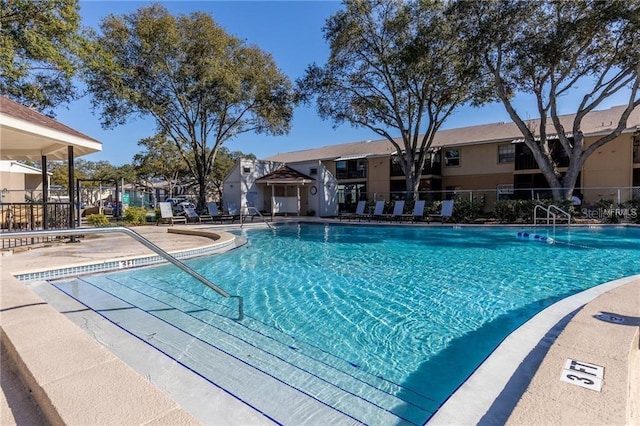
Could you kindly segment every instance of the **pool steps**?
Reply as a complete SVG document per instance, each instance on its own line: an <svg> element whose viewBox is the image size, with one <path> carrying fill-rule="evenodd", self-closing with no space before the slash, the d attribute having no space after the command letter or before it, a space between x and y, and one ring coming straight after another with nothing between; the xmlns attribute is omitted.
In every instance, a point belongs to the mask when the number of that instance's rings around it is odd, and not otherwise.
<svg viewBox="0 0 640 426"><path fill-rule="evenodd" d="M329 416L341 414L353 420L367 424L393 424L422 425L438 407L437 402L385 380L367 373L345 360L298 341L274 328L249 317L240 322L231 319L234 315L233 307L211 301L209 306L200 306L191 301L196 295L177 286L168 286L170 292L133 278L121 277L116 281L106 276L93 276L53 283L56 287L140 339L244 401L278 421L289 424L307 422L306 413L318 412L319 406L290 410L291 401L297 401L301 404L321 404L320 410ZM268 403L259 395L265 391L271 398ZM264 389L264 383L270 383L269 391ZM180 329L171 326L169 322L180 325ZM394 394L403 394L402 400ZM265 380L265 375L269 376L273 380Z"/></svg>

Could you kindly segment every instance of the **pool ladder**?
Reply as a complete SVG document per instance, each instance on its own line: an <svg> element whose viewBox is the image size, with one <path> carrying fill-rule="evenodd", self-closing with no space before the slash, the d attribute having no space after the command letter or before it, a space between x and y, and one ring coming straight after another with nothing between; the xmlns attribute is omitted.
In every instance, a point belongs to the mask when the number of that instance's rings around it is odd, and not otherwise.
<svg viewBox="0 0 640 426"><path fill-rule="evenodd" d="M544 221L547 225L552 224L555 233L556 222L557 218L557 213L563 216L563 218L566 217L567 225L570 225L571 221L571 215L564 210L553 204L547 207L538 203L534 208L534 225L538 225L538 221ZM538 211L540 210L544 211L547 215L544 217L538 217Z"/></svg>
<svg viewBox="0 0 640 426"><path fill-rule="evenodd" d="M247 212L250 214L254 213L254 215L260 216L260 217L266 224L270 229L273 229L271 225L270 224L256 207L250 206L246 206ZM241 213L240 218L240 226L242 229L243 225L243 216Z"/></svg>
<svg viewBox="0 0 640 426"><path fill-rule="evenodd" d="M29 238L34 238L48 236L69 236L73 238L82 234L97 234L117 232L126 234L133 238L166 260L170 262L205 285L212 289L220 295L226 298L233 298L238 300L238 316L237 320L242 320L243 316L243 297L236 295L231 295L227 292L176 258L136 232L126 227L106 227L102 228L84 228L66 229L48 230L24 231L0 233L0 239Z"/></svg>

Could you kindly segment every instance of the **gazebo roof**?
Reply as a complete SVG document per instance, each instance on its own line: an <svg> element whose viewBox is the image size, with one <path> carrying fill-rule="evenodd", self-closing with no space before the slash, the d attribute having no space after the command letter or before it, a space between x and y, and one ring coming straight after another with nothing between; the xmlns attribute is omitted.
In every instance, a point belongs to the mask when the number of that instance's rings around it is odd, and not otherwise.
<svg viewBox="0 0 640 426"><path fill-rule="evenodd" d="M102 143L51 118L0 95L0 160L31 160L40 161L43 155L50 160L67 160L68 152L67 147L71 145L74 149L74 157L82 156L102 150Z"/></svg>
<svg viewBox="0 0 640 426"><path fill-rule="evenodd" d="M311 183L315 181L315 179L297 171L288 166L284 165L276 170L256 180L256 183L264 183L268 185L273 184L293 184L302 185Z"/></svg>

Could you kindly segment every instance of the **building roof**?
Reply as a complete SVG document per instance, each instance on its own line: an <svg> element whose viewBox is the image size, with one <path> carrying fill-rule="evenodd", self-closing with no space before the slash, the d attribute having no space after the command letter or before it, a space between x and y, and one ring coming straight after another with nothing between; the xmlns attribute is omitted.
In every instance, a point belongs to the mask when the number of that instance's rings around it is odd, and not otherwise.
<svg viewBox="0 0 640 426"><path fill-rule="evenodd" d="M256 183L277 184L303 184L315 182L315 179L297 171L285 165L284 165L276 170L266 175L256 179Z"/></svg>
<svg viewBox="0 0 640 426"><path fill-rule="evenodd" d="M310 160L333 160L341 158L349 158L393 155L396 151L392 144L386 139L372 141L356 142L333 145L312 149L278 154L267 158L264 160L289 163ZM502 142L510 142L522 138L522 134L514 123L497 122L488 124L441 130L435 136L432 148L451 147L455 146ZM582 120L582 130L585 136L608 133L615 128L622 112L626 106L622 105L605 110L591 112ZM629 117L626 131L636 131L640 125L640 108L636 108ZM560 116L562 123L567 130L572 129L575 114ZM549 119L547 127L547 134L555 134L556 131ZM540 119L528 120L533 129L539 126ZM402 147L401 138L396 139Z"/></svg>
<svg viewBox="0 0 640 426"><path fill-rule="evenodd" d="M0 161L0 172L6 172L19 174L40 175L42 174L42 170L31 166L14 161ZM51 175L50 171L47 174Z"/></svg>
<svg viewBox="0 0 640 426"><path fill-rule="evenodd" d="M42 156L46 155L49 160L63 160L67 158L68 153L67 146L74 146L74 156L81 156L102 150L102 144L98 141L51 118L0 95L0 159L9 160L33 160L40 161Z"/></svg>

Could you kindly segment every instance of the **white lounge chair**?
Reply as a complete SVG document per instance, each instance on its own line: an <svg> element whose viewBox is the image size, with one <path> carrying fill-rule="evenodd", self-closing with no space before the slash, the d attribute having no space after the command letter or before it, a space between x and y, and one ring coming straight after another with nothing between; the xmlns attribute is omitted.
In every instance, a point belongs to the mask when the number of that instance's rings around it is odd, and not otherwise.
<svg viewBox="0 0 640 426"><path fill-rule="evenodd" d="M228 216L229 214L232 218L233 219L240 218L240 213L235 203L229 203L227 204L227 208Z"/></svg>
<svg viewBox="0 0 640 426"><path fill-rule="evenodd" d="M160 202L158 203L160 210L161 216L156 223L158 226L161 222L164 223L169 223L172 225L176 223L182 223L186 224L188 219L184 216L175 216L170 202Z"/></svg>
<svg viewBox="0 0 640 426"><path fill-rule="evenodd" d="M439 214L431 214L430 213L429 218L438 218L443 222L447 219L451 219L453 214L454 202L454 200L443 200L442 202L441 209L441 213Z"/></svg>

